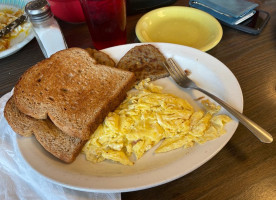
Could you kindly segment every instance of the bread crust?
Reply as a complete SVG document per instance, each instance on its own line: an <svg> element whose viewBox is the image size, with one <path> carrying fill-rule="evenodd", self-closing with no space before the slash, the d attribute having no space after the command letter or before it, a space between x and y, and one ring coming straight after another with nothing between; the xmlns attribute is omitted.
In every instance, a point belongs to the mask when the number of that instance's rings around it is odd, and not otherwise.
<svg viewBox="0 0 276 200"><path fill-rule="evenodd" d="M94 59L84 50L79 48L71 48L59 52L29 68L20 78L14 89L14 99L16 107L25 114L37 119L46 119L47 115L55 125L65 133L73 137L77 137L83 140L89 139L91 135L109 112L115 109L125 97L128 90L131 89L135 81L135 77L133 73L126 71L102 65L96 64Z"/></svg>
<svg viewBox="0 0 276 200"><path fill-rule="evenodd" d="M47 151L53 155L57 158L67 163L70 163L74 161L80 152L86 141L80 139L76 137L72 137L64 133L53 124L50 119L38 120L24 114L18 110L14 102L14 98L12 96L6 104L4 111L4 115L9 124L14 131L20 135L25 136L30 136L34 135L37 140L44 148Z"/></svg>
<svg viewBox="0 0 276 200"><path fill-rule="evenodd" d="M32 128L31 130L30 128L34 122L33 119L32 121L30 116L28 116L22 117L23 114L16 108L13 98L11 97L7 102L4 109L4 116L8 123L14 131L15 132L22 136L27 137L32 136L33 132Z"/></svg>

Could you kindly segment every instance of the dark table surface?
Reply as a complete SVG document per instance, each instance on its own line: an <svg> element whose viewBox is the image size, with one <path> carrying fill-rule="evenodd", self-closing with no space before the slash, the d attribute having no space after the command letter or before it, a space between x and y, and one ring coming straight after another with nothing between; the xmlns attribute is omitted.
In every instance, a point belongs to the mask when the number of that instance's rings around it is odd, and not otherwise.
<svg viewBox="0 0 276 200"><path fill-rule="evenodd" d="M276 199L276 147L275 142L268 144L261 143L250 131L240 124L234 135L228 143L218 154L205 164L194 171L183 177L166 184L152 188L134 192L122 193L122 200L163 199L187 199L191 200L198 199L230 199L253 200L269 200ZM221 61L231 70L238 80L243 91L244 103L244 114L270 132L276 139L276 0L254 1L260 4L259 8L270 13L271 19L260 35L251 35L223 26L223 36L221 42L214 48L207 52ZM44 58L36 40L34 39L18 52L6 58L0 60L0 97L11 90L23 72L31 66ZM86 24L72 24L60 21L59 22L69 47L92 47L91 39ZM127 17L127 21L128 43L132 43L137 42L135 31L135 26L138 20L143 14L135 14ZM188 6L188 1L183 0L178 0L174 5Z"/></svg>

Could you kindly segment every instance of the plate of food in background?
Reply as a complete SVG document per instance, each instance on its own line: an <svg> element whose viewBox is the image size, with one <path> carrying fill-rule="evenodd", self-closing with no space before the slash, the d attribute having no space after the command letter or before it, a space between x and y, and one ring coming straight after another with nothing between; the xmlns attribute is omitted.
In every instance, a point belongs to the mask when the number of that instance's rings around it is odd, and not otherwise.
<svg viewBox="0 0 276 200"><path fill-rule="evenodd" d="M15 87L15 95L19 101L16 106L25 104L19 98L37 91L38 98L45 93L49 98L42 98L24 111L18 107L23 112L31 114L35 106L48 105L61 100L66 103L75 102L74 106L66 105L58 110L50 109L53 115L48 115L46 125L42 120L34 119L30 123L35 124L29 131L27 122L32 118L28 116L22 120L22 116L17 114L13 117L12 107L5 106L5 117L15 132L19 133L18 122L30 133L29 137L16 136L18 151L30 167L38 174L53 182L69 188L85 191L104 192L124 192L145 189L166 183L181 177L200 167L218 153L232 137L238 125L237 121L223 109L219 109L214 101L197 91L184 89L178 86L161 66L156 62L166 58L173 58L189 75L198 85L219 97L241 112L243 108L243 98L241 89L237 80L230 70L222 63L210 55L199 50L181 45L162 43L120 45L100 51L106 55L103 55L96 51L91 51L96 60L88 58L87 52L76 48L60 51L54 56L41 62L32 69L39 73L39 67L48 67L56 62L67 64L68 70L60 70L53 67L49 69L56 71L55 76L37 76L34 80L29 77L35 74L28 71ZM100 124L87 142L86 138L76 143L76 140L64 132L72 129L49 121L59 111L63 114L62 120L73 117L67 125L71 126L74 122L74 117L89 109L86 102L81 110L77 108L81 102L93 100L88 95L95 96L97 103L93 105L100 106L103 100L98 100L103 96L110 99L113 95L103 95L104 91L96 91L95 88L87 94L87 88L97 84L99 88L105 83L111 87L122 84L123 78L117 84L113 83L116 76L95 76L106 80L100 84L94 81L90 85L83 77L86 73L70 62L82 62L96 63L97 60L102 60L107 65L117 63L116 67L134 72L139 81L137 88L129 91L127 96L118 108L112 110ZM34 88L47 82L47 86L43 87L41 92L25 85L33 83ZM78 100L66 99L67 94L73 92L79 95ZM51 134L53 126L56 131L49 141L46 132L39 133L41 128ZM113 71L113 69L95 65L96 70L102 70ZM73 149L71 159L67 160L64 155ZM60 97L49 95L52 90L61 93ZM56 82L63 81L62 77L70 81L62 86ZM36 95L30 94L32 98L26 98L25 103L34 100ZM47 77L56 78L52 83L48 82ZM147 76L156 81L148 82ZM67 115L73 111L78 111L73 115ZM59 133L61 139L55 138ZM63 134L59 128L55 126L62 127ZM106 91L111 89L103 86ZM76 118L78 124L81 118ZM84 69L90 70L92 66ZM184 138L179 134L183 132ZM157 65L162 68L157 70ZM71 97L76 99L76 94ZM23 92L19 88L25 88ZM147 112L141 112L144 108ZM143 113L140 117L137 113ZM73 81L69 78L74 76ZM81 78L76 80L75 76ZM158 133L160 129L162 136ZM90 116L86 115L85 120ZM208 100L203 103L203 99ZM67 135L69 139L62 135ZM113 61L109 62L110 57ZM184 118L192 121L183 120ZM160 107L164 107L163 111Z"/></svg>
<svg viewBox="0 0 276 200"><path fill-rule="evenodd" d="M28 43L34 38L34 34L33 32L31 23L29 21L25 21L25 22L21 24L17 27L11 32L0 38L0 59L11 55L15 53L25 46ZM6 26L17 18L24 14L24 9L25 5L30 1L28 0L9 1L7 0L0 0L0 29L4 28Z"/></svg>

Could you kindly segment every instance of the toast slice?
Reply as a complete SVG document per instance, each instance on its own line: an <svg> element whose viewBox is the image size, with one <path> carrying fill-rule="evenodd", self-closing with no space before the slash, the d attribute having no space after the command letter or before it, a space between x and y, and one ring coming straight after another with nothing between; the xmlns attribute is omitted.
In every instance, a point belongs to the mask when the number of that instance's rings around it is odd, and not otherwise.
<svg viewBox="0 0 276 200"><path fill-rule="evenodd" d="M50 153L61 160L67 163L72 163L80 152L86 141L80 139L76 137L72 137L64 133L59 129L48 119L41 120L35 119L31 117L24 114L18 110L14 102L14 98L12 96L8 101L5 107L4 111L4 115L9 124L14 131L19 134L23 136L31 136L33 133L38 142Z"/></svg>
<svg viewBox="0 0 276 200"><path fill-rule="evenodd" d="M79 48L72 48L60 51L53 55L49 58L42 61L27 70L20 78L14 89L14 99L16 107L25 114L37 119L47 119L48 116L56 126L65 133L73 137L77 137L83 140L89 139L91 135L109 112L115 109L124 99L128 90L131 89L135 81L135 77L133 73L119 69L102 65L96 64L94 59L90 56L88 52Z"/></svg>
<svg viewBox="0 0 276 200"><path fill-rule="evenodd" d="M115 67L116 65L116 64L113 60L113 59L109 57L110 56L105 53L100 51L99 51L95 49L94 49L89 48L85 49L90 55L93 59L94 58L97 64L100 64L112 67Z"/></svg>
<svg viewBox="0 0 276 200"><path fill-rule="evenodd" d="M155 80L165 77L169 76L169 74L163 65L163 64L166 60L162 53L159 50L159 49L154 46L150 44L145 44L147 45L143 45L137 46L129 50L119 61L116 67L122 69L130 71L135 73L136 78L138 83L139 82L146 78L150 78L152 81Z"/></svg>

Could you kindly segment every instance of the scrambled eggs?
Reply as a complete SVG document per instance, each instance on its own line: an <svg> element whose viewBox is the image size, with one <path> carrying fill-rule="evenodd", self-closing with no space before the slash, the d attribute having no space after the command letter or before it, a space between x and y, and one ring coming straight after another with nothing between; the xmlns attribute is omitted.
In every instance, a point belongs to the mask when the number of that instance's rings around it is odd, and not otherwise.
<svg viewBox="0 0 276 200"><path fill-rule="evenodd" d="M20 42L28 35L30 30L31 24L27 22L28 23L24 23L16 27L12 32L7 34L1 38L0 39L0 52L5 50L9 48L15 44L16 43ZM2 9L4 10L0 10L0 29L4 28L6 26L16 19L18 17L23 14L23 10L20 10L14 11L10 9Z"/></svg>
<svg viewBox="0 0 276 200"><path fill-rule="evenodd" d="M194 108L185 100L170 94L164 94L161 87L154 85L148 79L143 81L136 87L137 91L133 93L129 93L125 100L114 112L110 112L103 122L91 137L82 150L88 160L95 163L100 162L106 159L115 161L125 165L132 165L135 163L130 159L133 153L138 160L147 151L162 140L162 142L155 152L158 153L170 151L182 147L186 148L191 147L196 143L202 143L216 138L225 133L224 126L227 122L231 121L231 118L225 115L214 115L220 110L220 106L216 106L207 100L203 100L202 103L207 112L201 111L194 111Z"/></svg>

